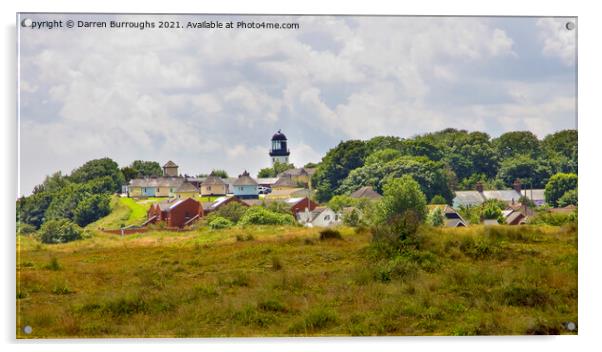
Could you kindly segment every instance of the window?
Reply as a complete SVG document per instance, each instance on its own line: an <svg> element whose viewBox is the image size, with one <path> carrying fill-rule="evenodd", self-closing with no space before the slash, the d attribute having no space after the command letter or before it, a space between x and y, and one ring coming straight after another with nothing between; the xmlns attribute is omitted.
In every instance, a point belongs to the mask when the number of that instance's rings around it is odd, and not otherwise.
<svg viewBox="0 0 602 352"><path fill-rule="evenodd" d="M324 215L324 220L326 221L330 220L330 215L326 215L325 217Z"/></svg>
<svg viewBox="0 0 602 352"><path fill-rule="evenodd" d="M207 186L207 190L210 191L211 191L211 186Z"/></svg>

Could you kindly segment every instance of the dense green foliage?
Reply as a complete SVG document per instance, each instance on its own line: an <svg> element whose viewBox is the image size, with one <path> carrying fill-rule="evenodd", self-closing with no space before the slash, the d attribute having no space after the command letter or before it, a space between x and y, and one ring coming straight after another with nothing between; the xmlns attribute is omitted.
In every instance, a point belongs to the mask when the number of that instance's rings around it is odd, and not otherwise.
<svg viewBox="0 0 602 352"><path fill-rule="evenodd" d="M120 190L122 185L125 181L124 175L115 162L107 158L90 160L69 175L62 175L59 171L46 177L43 183L35 187L32 195L17 200L17 222L29 224L39 228L45 221L55 219L67 219L84 226L101 218L110 212L110 206L109 195ZM137 165L136 161L131 165Z"/></svg>
<svg viewBox="0 0 602 352"><path fill-rule="evenodd" d="M551 177L545 186L545 194L546 202L552 206L558 206L558 202L561 197L568 191L577 190L577 180L578 178L576 174L568 173L558 173ZM575 196L575 203L576 201L576 194ZM569 196L567 196L566 201Z"/></svg>
<svg viewBox="0 0 602 352"><path fill-rule="evenodd" d="M289 214L277 213L263 207L258 206L254 206L249 208L241 218L239 224L244 226L247 225L292 225L297 224L293 216Z"/></svg>
<svg viewBox="0 0 602 352"><path fill-rule="evenodd" d="M266 178L275 177L279 174L287 170L295 168L296 167L292 164L281 163L277 161L272 167L264 168L259 171L257 177L260 178Z"/></svg>
<svg viewBox="0 0 602 352"><path fill-rule="evenodd" d="M335 193L343 181L352 170L363 166L364 160L368 153L368 149L365 142L357 140L348 140L340 143L325 155L312 178L312 182L316 191L316 197L319 202L323 202L329 200Z"/></svg>
<svg viewBox="0 0 602 352"><path fill-rule="evenodd" d="M220 169L214 169L210 174L211 176L215 176L221 178L227 178L229 177L228 173L224 170Z"/></svg>
<svg viewBox="0 0 602 352"><path fill-rule="evenodd" d="M55 220L50 220L45 222L40 229L40 240L44 243L52 244L57 243L64 243L80 239L82 238L82 230L77 225L66 219L59 219Z"/></svg>
<svg viewBox="0 0 602 352"><path fill-rule="evenodd" d="M449 129L417 136L409 139L403 139L392 136L379 136L366 141L351 140L341 143L327 153L318 165L317 171L312 180L317 193L317 201L327 201L335 195L348 194L365 185L370 185L380 192L384 181L388 178L394 178L406 174L412 175L419 183L423 192L431 199L436 193L442 196L449 202L453 196L453 191L458 190L474 189L477 182L481 182L486 189L509 189L517 178L525 187L542 188L553 174L560 172L577 172L577 130L560 131L547 136L541 141L531 132L523 131L509 132L493 139L487 133Z"/></svg>
<svg viewBox="0 0 602 352"><path fill-rule="evenodd" d="M73 212L73 219L79 226L84 226L97 220L109 214L111 210L110 205L110 198L108 194L92 194L79 202Z"/></svg>
<svg viewBox="0 0 602 352"><path fill-rule="evenodd" d="M374 215L374 239L378 242L393 244L406 239L417 231L419 225L425 220L426 214L426 198L419 185L411 176L405 175L398 178L390 179L383 185L383 197L377 204Z"/></svg>
<svg viewBox="0 0 602 352"><path fill-rule="evenodd" d="M221 217L227 219L235 224L239 221L246 211L247 211L248 207L237 202L229 202L229 203L217 209L212 215L213 216Z"/></svg>
<svg viewBox="0 0 602 352"><path fill-rule="evenodd" d="M390 179L396 178L406 175L412 176L417 181L426 197L430 199L437 195L444 197L447 202L451 202L453 195L451 185L453 181L451 176L447 173L446 164L440 161L433 161L423 156L419 157L409 156L402 156L385 163L377 163L363 166L351 171L336 192L342 194L350 193L363 186L372 185L377 192L382 193L385 183Z"/></svg>
<svg viewBox="0 0 602 352"><path fill-rule="evenodd" d="M443 210L439 207L437 207L431 211L427 216L426 223L432 226L438 227L439 226L443 226L445 221Z"/></svg>
<svg viewBox="0 0 602 352"><path fill-rule="evenodd" d="M129 165L121 169L124 176L126 182L132 179L140 177L153 176L160 176L164 173L161 166L158 162L152 161L148 161L136 160Z"/></svg>
<svg viewBox="0 0 602 352"><path fill-rule="evenodd" d="M220 216L216 216L218 217L213 218L208 224L211 229L221 229L228 228L234 226L234 223L230 220L226 218Z"/></svg>

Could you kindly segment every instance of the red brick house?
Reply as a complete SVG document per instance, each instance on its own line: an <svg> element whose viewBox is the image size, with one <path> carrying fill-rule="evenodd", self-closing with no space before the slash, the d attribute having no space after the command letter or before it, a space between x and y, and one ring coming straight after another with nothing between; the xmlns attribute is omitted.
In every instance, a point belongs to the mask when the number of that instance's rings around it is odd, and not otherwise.
<svg viewBox="0 0 602 352"><path fill-rule="evenodd" d="M185 199L171 200L153 204L149 209L147 213L147 223L155 223L160 221L164 221L168 227L176 227L180 228L191 224L195 221L204 216L204 212L203 208L199 202L191 198L187 198Z"/></svg>

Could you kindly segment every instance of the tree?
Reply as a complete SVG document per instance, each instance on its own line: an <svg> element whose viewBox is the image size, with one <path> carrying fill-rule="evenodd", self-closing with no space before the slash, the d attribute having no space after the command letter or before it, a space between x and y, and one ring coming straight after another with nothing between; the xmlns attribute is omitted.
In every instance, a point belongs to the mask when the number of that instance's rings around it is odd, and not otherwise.
<svg viewBox="0 0 602 352"><path fill-rule="evenodd" d="M559 206L558 202L561 197L568 191L575 190L577 189L577 175L572 173L557 173L549 179L548 183L545 185L545 189L544 193L546 201L551 206L555 207Z"/></svg>
<svg viewBox="0 0 602 352"><path fill-rule="evenodd" d="M110 200L108 194L92 194L79 202L73 212L73 219L78 225L83 227L109 214L111 210L110 205Z"/></svg>
<svg viewBox="0 0 602 352"><path fill-rule="evenodd" d="M569 205L573 205L577 206L578 204L578 192L576 188L572 190L567 191L559 198L558 202L558 206L561 207L565 207Z"/></svg>
<svg viewBox="0 0 602 352"><path fill-rule="evenodd" d="M112 179L112 183L111 192L121 192L121 186L125 183L125 179L121 171L118 166L118 164L109 158L103 158L101 159L90 160L80 167L74 170L68 178L73 182L78 183L84 183L97 178L108 176Z"/></svg>
<svg viewBox="0 0 602 352"><path fill-rule="evenodd" d="M438 195L433 196L431 200L430 204L437 205L443 205L448 204L446 199L442 196L437 194Z"/></svg>
<svg viewBox="0 0 602 352"><path fill-rule="evenodd" d="M427 215L426 223L430 225L435 227L439 227L444 225L445 219L442 209L439 207L437 207Z"/></svg>
<svg viewBox="0 0 602 352"><path fill-rule="evenodd" d="M302 167L306 168L316 168L318 167L318 163L309 162Z"/></svg>
<svg viewBox="0 0 602 352"><path fill-rule="evenodd" d="M218 217L213 218L208 224L211 229L220 229L229 228L235 225L234 224L231 220L220 216L216 216Z"/></svg>
<svg viewBox="0 0 602 352"><path fill-rule="evenodd" d="M64 243L81 239L82 237L82 230L77 225L66 219L58 219L54 220L49 220L43 224L40 230L40 238L43 243L53 244L58 243Z"/></svg>
<svg viewBox="0 0 602 352"><path fill-rule="evenodd" d="M446 164L442 161L436 162L423 157L402 156L386 163L365 165L350 172L347 178L342 182L340 187L336 191L337 194L348 194L363 186L373 185L377 192L382 193L384 185L387 180L400 177L404 175L411 175L419 184L423 192L429 200L436 195L440 195L444 197L449 204L453 198L452 186L454 177L453 172L448 169Z"/></svg>
<svg viewBox="0 0 602 352"><path fill-rule="evenodd" d="M245 213L240 220L239 224L244 226L247 225L292 225L296 224L294 217L290 214L277 213L260 206L253 206L248 209Z"/></svg>
<svg viewBox="0 0 602 352"><path fill-rule="evenodd" d="M352 170L362 166L367 155L368 149L365 142L358 140L349 140L338 144L325 155L312 178L312 183L316 191L316 197L319 202L326 202L333 196L343 181Z"/></svg>
<svg viewBox="0 0 602 352"><path fill-rule="evenodd" d="M129 166L133 169L136 170L138 175L145 176L163 176L163 170L161 166L158 162L154 161L148 161L136 160Z"/></svg>
<svg viewBox="0 0 602 352"><path fill-rule="evenodd" d="M45 219L45 214L52 201L52 193L44 191L32 194L31 196L26 197L22 197L17 200L16 208L17 222L30 224L39 229Z"/></svg>
<svg viewBox="0 0 602 352"><path fill-rule="evenodd" d="M548 153L556 153L561 155L569 159L573 158L576 153L578 145L578 134L577 130L563 130L549 135L544 138L541 144L544 150Z"/></svg>
<svg viewBox="0 0 602 352"><path fill-rule="evenodd" d="M334 196L329 200L327 204L330 208L336 212L341 211L343 208L348 207L355 206L358 204L358 200L350 197L351 196L345 195L337 195L335 196Z"/></svg>
<svg viewBox="0 0 602 352"><path fill-rule="evenodd" d="M356 227L360 225L361 223L361 219L360 214L358 210L354 208L350 211L343 214L342 220L344 224L352 227Z"/></svg>
<svg viewBox="0 0 602 352"><path fill-rule="evenodd" d="M365 165L369 165L389 162L390 161L402 156L401 151L395 149L387 148L386 149L378 150L372 153L367 157L365 161Z"/></svg>
<svg viewBox="0 0 602 352"><path fill-rule="evenodd" d="M277 161L276 161L273 166L268 168L264 168L260 170L257 177L260 178L264 178L277 177L277 175L287 170L295 168L294 164L281 163Z"/></svg>
<svg viewBox="0 0 602 352"><path fill-rule="evenodd" d="M499 155L504 159L505 159L519 155L528 155L534 159L540 156L541 149L540 142L536 136L532 132L526 131L515 131L513 132L508 132L503 134L498 138L493 141Z"/></svg>
<svg viewBox="0 0 602 352"><path fill-rule="evenodd" d="M383 197L380 202L381 219L385 221L395 215L410 211L416 213L419 219L424 219L426 212L426 198L419 185L410 175L405 175L398 178L390 179L386 182L383 188Z"/></svg>
<svg viewBox="0 0 602 352"><path fill-rule="evenodd" d="M503 161L498 173L498 178L502 180L506 186L511 186L517 178L524 184L537 188L543 187L552 173L554 172L553 167L550 163L544 160L536 160L527 155L518 155Z"/></svg>
<svg viewBox="0 0 602 352"><path fill-rule="evenodd" d="M220 178L227 178L229 177L227 172L225 170L217 169L213 169L210 175L212 176L216 176Z"/></svg>

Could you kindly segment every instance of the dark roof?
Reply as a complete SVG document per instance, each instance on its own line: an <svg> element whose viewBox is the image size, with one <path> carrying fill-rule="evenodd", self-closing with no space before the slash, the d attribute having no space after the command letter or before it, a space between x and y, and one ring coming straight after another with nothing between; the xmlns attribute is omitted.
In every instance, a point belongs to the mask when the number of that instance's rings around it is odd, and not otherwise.
<svg viewBox="0 0 602 352"><path fill-rule="evenodd" d="M350 195L353 198L362 198L375 199L379 199L383 197L375 191L373 189L371 186L365 186L360 188L354 192Z"/></svg>
<svg viewBox="0 0 602 352"><path fill-rule="evenodd" d="M163 167L178 167L173 161L169 160Z"/></svg>
<svg viewBox="0 0 602 352"><path fill-rule="evenodd" d="M184 182L176 189L175 193L181 192L198 192L198 189L192 184L188 182Z"/></svg>
<svg viewBox="0 0 602 352"><path fill-rule="evenodd" d="M292 179L290 175L282 175L282 176L278 178L278 180L271 186L274 187L297 187L297 185L296 183L292 181Z"/></svg>
<svg viewBox="0 0 602 352"><path fill-rule="evenodd" d="M279 131L272 136L272 141L279 140L287 140L287 137L280 131L282 130L277 130Z"/></svg>
<svg viewBox="0 0 602 352"><path fill-rule="evenodd" d="M202 186L211 185L225 185L225 183L220 177L214 176L210 175L212 176L209 176L202 182Z"/></svg>
<svg viewBox="0 0 602 352"><path fill-rule="evenodd" d="M179 177L152 177L148 178L138 178L130 180L129 185L131 187L177 187L181 185L184 181L184 179Z"/></svg>
<svg viewBox="0 0 602 352"><path fill-rule="evenodd" d="M235 186L257 185L257 183L254 179L250 177L249 173L245 170L238 178L233 184Z"/></svg>

